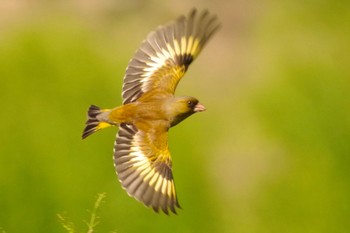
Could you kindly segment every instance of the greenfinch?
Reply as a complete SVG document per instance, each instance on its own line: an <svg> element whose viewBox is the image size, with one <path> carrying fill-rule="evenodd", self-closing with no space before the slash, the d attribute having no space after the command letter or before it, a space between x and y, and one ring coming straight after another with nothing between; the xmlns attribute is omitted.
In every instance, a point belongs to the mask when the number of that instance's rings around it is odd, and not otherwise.
<svg viewBox="0 0 350 233"><path fill-rule="evenodd" d="M176 125L194 113L204 111L205 107L195 98L189 96L175 97L174 93L178 83L184 75L189 66L198 55L207 42L220 26L217 17L206 10L200 13L194 8L187 17L183 16L168 24L160 27L148 34L147 38L143 41L128 65L124 76L122 92L123 105L112 109L101 109L97 106L91 105L88 111L88 119L81 138L84 138L101 129L111 126L118 126L119 129L114 147L114 165L121 184L128 194L157 212L161 210L167 214L171 211L176 214L176 208L180 208L176 193L172 171L172 162L168 146L168 132L170 128Z"/></svg>

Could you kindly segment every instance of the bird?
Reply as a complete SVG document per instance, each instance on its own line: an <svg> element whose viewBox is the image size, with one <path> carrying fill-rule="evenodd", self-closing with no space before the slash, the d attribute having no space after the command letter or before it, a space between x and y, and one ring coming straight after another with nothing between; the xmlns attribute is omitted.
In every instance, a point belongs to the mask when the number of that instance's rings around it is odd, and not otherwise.
<svg viewBox="0 0 350 233"><path fill-rule="evenodd" d="M175 89L190 65L197 57L210 38L221 26L217 16L212 14L207 10L198 11L194 7L187 16L182 15L175 20L157 28L148 34L146 38L141 44L128 64L123 78L122 95L122 105L109 109L103 109L94 105L89 106L85 127L82 135L83 139L100 130L114 125L119 128L115 141L113 159L117 175L122 186L130 196L157 212L163 211L167 216L170 212L177 214L176 210L181 208L177 198L172 170L172 161L168 145L168 132L170 128L175 126L192 114L206 110L205 106L199 102L197 98L189 96L175 96Z"/></svg>

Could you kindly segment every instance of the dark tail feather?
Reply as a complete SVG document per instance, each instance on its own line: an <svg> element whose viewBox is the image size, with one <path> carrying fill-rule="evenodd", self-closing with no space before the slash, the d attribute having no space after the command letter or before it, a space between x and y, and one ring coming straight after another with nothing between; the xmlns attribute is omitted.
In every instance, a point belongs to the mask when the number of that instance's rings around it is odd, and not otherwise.
<svg viewBox="0 0 350 233"><path fill-rule="evenodd" d="M83 132L82 137L83 139L87 137L97 131L103 128L105 128L109 126L111 126L112 125L100 119L104 117L97 117L99 116L103 113L107 113L105 112L110 110L102 110L98 107L94 105L91 105L88 110L88 119L86 122L86 126Z"/></svg>

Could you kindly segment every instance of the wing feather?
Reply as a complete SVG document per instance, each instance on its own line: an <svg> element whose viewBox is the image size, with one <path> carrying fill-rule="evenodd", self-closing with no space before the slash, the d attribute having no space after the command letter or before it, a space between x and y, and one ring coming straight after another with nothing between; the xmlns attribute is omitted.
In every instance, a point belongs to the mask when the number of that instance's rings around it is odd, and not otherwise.
<svg viewBox="0 0 350 233"><path fill-rule="evenodd" d="M182 16L175 21L167 25L159 27L148 35L145 41L143 41L128 65L124 78L123 90L122 94L123 98L123 104L133 102L140 98L145 93L156 89L160 89L172 94L174 94L177 85L192 62L198 55L208 40L220 26L216 16L210 15L208 11L204 11L198 15L196 8L189 13L188 17Z"/></svg>
<svg viewBox="0 0 350 233"><path fill-rule="evenodd" d="M145 132L138 129L132 124L121 123L119 127L119 130L115 144L114 158L114 162L117 174L122 185L129 195L141 202L157 211L161 209L164 213L168 214L169 210L176 214L176 207L180 208L176 195L174 182L172 174L172 168L170 154L168 150L167 137L167 130L152 130L152 132ZM160 138L165 143L161 143L154 141Z"/></svg>

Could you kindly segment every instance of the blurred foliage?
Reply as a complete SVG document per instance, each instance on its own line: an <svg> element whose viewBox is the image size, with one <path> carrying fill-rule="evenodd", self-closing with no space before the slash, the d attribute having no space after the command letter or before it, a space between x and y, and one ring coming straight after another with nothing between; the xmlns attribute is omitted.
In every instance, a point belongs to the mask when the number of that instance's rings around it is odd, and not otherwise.
<svg viewBox="0 0 350 233"><path fill-rule="evenodd" d="M98 213L100 223L95 228L97 232L301 232L347 232L350 227L348 220L350 213L350 142L350 45L350 4L346 1L282 1L222 1L218 4L207 1L166 1L107 1L53 1L47 4L42 1L19 2L3 1L0 5L0 71L2 108L0 131L0 230L7 232L65 232L56 214L65 213L77 229L85 229L84 219L90 219L90 214L85 210L91 207L97 194L103 192L108 193ZM170 147L174 162L174 174L181 207L178 217L156 214L127 196L117 180L112 163L112 150L116 129L107 129L83 141L80 137L85 121L87 107L92 104L108 107L119 106L123 73L135 49L149 31L187 11L194 6L200 9L207 8L218 14L223 26L191 68L179 88L178 93L198 96L209 110L192 117L170 131Z"/></svg>

